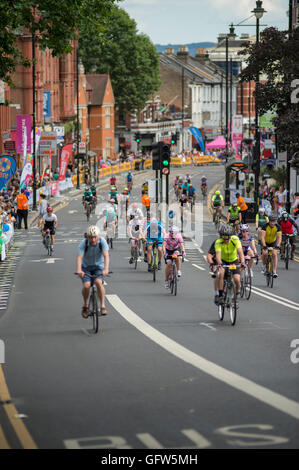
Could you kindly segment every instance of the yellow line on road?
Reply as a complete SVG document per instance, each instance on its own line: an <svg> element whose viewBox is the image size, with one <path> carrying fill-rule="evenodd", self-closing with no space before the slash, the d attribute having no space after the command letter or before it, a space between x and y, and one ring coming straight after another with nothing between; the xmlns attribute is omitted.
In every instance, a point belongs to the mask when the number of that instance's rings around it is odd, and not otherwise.
<svg viewBox="0 0 299 470"><path fill-rule="evenodd" d="M8 443L1 427L0 425L0 450L9 449L10 449L10 447Z"/></svg>
<svg viewBox="0 0 299 470"><path fill-rule="evenodd" d="M11 399L4 375L1 365L0 366L0 401L4 403L3 407L14 430L21 444L24 449L37 449L37 446L26 427L22 420L23 419L18 418L18 412L16 408L13 403L10 403ZM1 441L1 431L0 433L0 443Z"/></svg>

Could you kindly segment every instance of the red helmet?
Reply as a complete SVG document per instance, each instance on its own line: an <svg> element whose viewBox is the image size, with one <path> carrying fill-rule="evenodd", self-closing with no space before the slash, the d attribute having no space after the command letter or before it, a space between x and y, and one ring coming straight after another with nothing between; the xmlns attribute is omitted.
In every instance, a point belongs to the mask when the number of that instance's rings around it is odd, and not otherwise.
<svg viewBox="0 0 299 470"><path fill-rule="evenodd" d="M47 212L49 212L53 211L53 208L49 207L47 207Z"/></svg>

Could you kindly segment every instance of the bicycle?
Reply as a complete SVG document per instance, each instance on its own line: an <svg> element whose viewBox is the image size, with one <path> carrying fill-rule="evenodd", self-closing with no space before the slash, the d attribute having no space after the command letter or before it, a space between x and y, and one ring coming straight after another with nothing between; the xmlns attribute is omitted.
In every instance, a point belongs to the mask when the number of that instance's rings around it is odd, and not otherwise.
<svg viewBox="0 0 299 470"><path fill-rule="evenodd" d="M265 268L266 270L265 274L266 278L267 286L273 288L274 279L273 270L273 247L268 247L268 254L267 256Z"/></svg>
<svg viewBox="0 0 299 470"><path fill-rule="evenodd" d="M138 243L138 239L134 239L134 245L133 260L134 268L136 271L138 262L139 256L139 250Z"/></svg>
<svg viewBox="0 0 299 470"><path fill-rule="evenodd" d="M109 224L107 224L107 227L106 240L111 249L113 249L113 242L114 234L115 230L114 227Z"/></svg>
<svg viewBox="0 0 299 470"><path fill-rule="evenodd" d="M53 248L52 250L51 241L50 229L47 229L46 232L46 234L44 238L44 245L48 253L48 256L52 256Z"/></svg>
<svg viewBox="0 0 299 470"><path fill-rule="evenodd" d="M156 279L156 272L158 269L158 251L157 247L158 243L157 241L154 241L152 247L152 253L151 266L151 270L153 274L153 280L155 283Z"/></svg>
<svg viewBox="0 0 299 470"><path fill-rule="evenodd" d="M171 270L169 278L169 286L171 294L176 296L177 294L177 289L178 275L176 263L176 259L180 256L182 257L182 255L173 253L172 257Z"/></svg>
<svg viewBox="0 0 299 470"><path fill-rule="evenodd" d="M202 193L203 199L204 201L207 195L207 189L204 185L202 188Z"/></svg>
<svg viewBox="0 0 299 470"><path fill-rule="evenodd" d="M92 327L94 334L98 333L99 327L99 312L98 303L97 290L94 281L96 280L96 276L85 273L85 276L89 277L91 282L91 289L89 298L88 307L89 312L88 317L90 317L92 321ZM76 272L75 275L79 275Z"/></svg>
<svg viewBox="0 0 299 470"><path fill-rule="evenodd" d="M190 203L191 213L195 204L195 197L193 196L189 196L188 199L189 205Z"/></svg>
<svg viewBox="0 0 299 470"><path fill-rule="evenodd" d="M284 247L284 256L285 266L286 270L288 270L289 262L291 258L292 250L292 246L290 242L290 237L294 236L292 235L294 234L285 234L282 236L286 239Z"/></svg>
<svg viewBox="0 0 299 470"><path fill-rule="evenodd" d="M253 259L249 256L245 256L245 261L246 267L241 269L241 281L240 296L241 298L245 297L248 301L249 299L251 294L252 284L252 280L250 271L249 267L249 263L250 259ZM253 257L257 260L256 265L258 262L258 256Z"/></svg>
<svg viewBox="0 0 299 470"><path fill-rule="evenodd" d="M218 231L220 225L220 221L221 219L219 211L219 207L214 208L216 209L216 215L215 213L214 223L216 231Z"/></svg>
<svg viewBox="0 0 299 470"><path fill-rule="evenodd" d="M237 235L237 228L236 230L237 225L240 226L240 224L239 219L234 219L236 220L231 220L229 221L229 225L231 226L233 233L233 235Z"/></svg>
<svg viewBox="0 0 299 470"><path fill-rule="evenodd" d="M91 206L94 203L87 201L86 212L87 221L89 221L92 209Z"/></svg>
<svg viewBox="0 0 299 470"><path fill-rule="evenodd" d="M225 313L225 309L229 310L231 325L234 326L236 322L237 311L236 288L233 279L233 271L236 270L236 265L221 265L225 270L224 278L223 295L223 303L218 303L218 312L220 321L222 321Z"/></svg>

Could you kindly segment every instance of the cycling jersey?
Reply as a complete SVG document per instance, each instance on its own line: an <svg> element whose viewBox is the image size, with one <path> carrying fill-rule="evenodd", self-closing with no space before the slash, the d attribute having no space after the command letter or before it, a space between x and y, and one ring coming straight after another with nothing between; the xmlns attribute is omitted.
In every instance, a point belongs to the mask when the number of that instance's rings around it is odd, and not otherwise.
<svg viewBox="0 0 299 470"><path fill-rule="evenodd" d="M237 261L238 257L237 249L242 248L242 246L240 241L238 237L239 236L232 235L234 236L231 236L228 243L224 243L223 239L221 238L217 239L215 242L215 249L216 253L221 252L221 257L223 262L226 263L231 263Z"/></svg>
<svg viewBox="0 0 299 470"><path fill-rule="evenodd" d="M143 214L140 208L138 208L135 210L131 208L128 211L127 216L128 216L130 220L134 219L134 217L138 216L141 220L143 218Z"/></svg>
<svg viewBox="0 0 299 470"><path fill-rule="evenodd" d="M129 223L129 228L133 237L137 238L141 235L142 227L142 221L137 221L131 220Z"/></svg>
<svg viewBox="0 0 299 470"><path fill-rule="evenodd" d="M208 252L208 254L212 255L212 259L214 264L216 264L216 254L215 247L216 239L212 244Z"/></svg>
<svg viewBox="0 0 299 470"><path fill-rule="evenodd" d="M149 222L146 226L145 231L146 229L147 237L147 241L157 240L162 241L163 241L162 232L164 229L164 227L162 223L160 222Z"/></svg>
<svg viewBox="0 0 299 470"><path fill-rule="evenodd" d="M253 238L249 233L247 240L243 238L242 239L242 234L239 234L238 236L240 240L243 250L244 253L248 251L248 249L251 249L251 244L253 240Z"/></svg>
<svg viewBox="0 0 299 470"><path fill-rule="evenodd" d="M52 225L52 227L57 220L57 216L54 214L53 214L50 216L47 215L47 214L43 216L43 221L46 223L44 224L49 226Z"/></svg>
<svg viewBox="0 0 299 470"><path fill-rule="evenodd" d="M131 182L132 180L132 174L127 174L127 178L126 176L127 182Z"/></svg>
<svg viewBox="0 0 299 470"><path fill-rule="evenodd" d="M262 216L258 216L260 215L258 213L256 216L256 222L258 223L258 227L262 227L264 225L269 222L269 220L267 216L266 215Z"/></svg>
<svg viewBox="0 0 299 470"><path fill-rule="evenodd" d="M189 187L187 191L189 197L195 196L194 195L196 191L196 187L195 189L192 185L192 187Z"/></svg>
<svg viewBox="0 0 299 470"><path fill-rule="evenodd" d="M165 246L166 250L172 251L179 250L180 248L180 244L184 242L182 236L179 234L178 234L174 237L171 236L169 232L164 238Z"/></svg>
<svg viewBox="0 0 299 470"><path fill-rule="evenodd" d="M222 201L223 201L223 196L221 195L213 195L212 200L213 205L214 207L218 207L220 206Z"/></svg>
<svg viewBox="0 0 299 470"><path fill-rule="evenodd" d="M90 191L88 192L84 192L83 195L83 200L90 201L92 200L93 196L92 192Z"/></svg>
<svg viewBox="0 0 299 470"><path fill-rule="evenodd" d="M276 241L278 232L279 233L281 233L281 228L277 223L272 227L267 223L262 227L262 231L265 232L265 243L268 244L272 244Z"/></svg>
<svg viewBox="0 0 299 470"><path fill-rule="evenodd" d="M238 206L236 210L234 210L232 206L228 209L228 213L230 214L230 220L237 220L239 218L239 214L241 210Z"/></svg>
<svg viewBox="0 0 299 470"><path fill-rule="evenodd" d="M201 182L201 184L202 186L206 186L207 184L207 180L206 179L202 179Z"/></svg>
<svg viewBox="0 0 299 470"><path fill-rule="evenodd" d="M297 227L295 221L291 218L289 218L285 221L284 219L280 219L279 218L278 223L280 226L283 234L294 234L294 230L293 226Z"/></svg>

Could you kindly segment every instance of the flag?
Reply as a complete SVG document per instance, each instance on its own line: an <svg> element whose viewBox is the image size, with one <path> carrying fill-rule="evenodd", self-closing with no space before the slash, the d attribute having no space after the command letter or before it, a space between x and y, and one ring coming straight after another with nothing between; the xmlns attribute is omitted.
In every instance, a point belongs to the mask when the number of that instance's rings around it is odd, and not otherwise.
<svg viewBox="0 0 299 470"><path fill-rule="evenodd" d="M14 174L16 170L16 162L14 158L10 156L6 155L4 155L0 157L0 190L5 186L8 181Z"/></svg>
<svg viewBox="0 0 299 470"><path fill-rule="evenodd" d="M198 128L191 126L190 129L190 131L197 141L201 148L204 153L205 153L205 145L202 136L201 132Z"/></svg>

